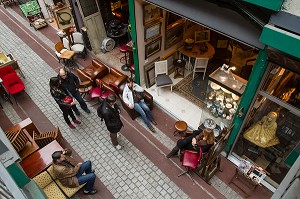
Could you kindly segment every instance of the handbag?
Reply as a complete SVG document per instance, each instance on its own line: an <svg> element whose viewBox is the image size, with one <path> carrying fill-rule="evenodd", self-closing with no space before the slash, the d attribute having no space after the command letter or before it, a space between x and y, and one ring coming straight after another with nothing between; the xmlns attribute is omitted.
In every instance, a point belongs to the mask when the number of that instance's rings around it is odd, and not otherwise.
<svg viewBox="0 0 300 199"><path fill-rule="evenodd" d="M61 100L63 103L71 104L73 102L73 98L69 96L67 96Z"/></svg>
<svg viewBox="0 0 300 199"><path fill-rule="evenodd" d="M134 91L134 97L133 95L134 99L135 104L136 103L143 99L144 99L145 95L144 91L140 92L136 91Z"/></svg>

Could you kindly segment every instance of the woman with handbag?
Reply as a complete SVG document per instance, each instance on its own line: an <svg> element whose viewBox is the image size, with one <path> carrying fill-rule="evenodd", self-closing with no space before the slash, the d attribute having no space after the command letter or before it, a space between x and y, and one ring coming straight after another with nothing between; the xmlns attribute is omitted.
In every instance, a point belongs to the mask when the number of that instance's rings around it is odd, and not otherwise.
<svg viewBox="0 0 300 199"><path fill-rule="evenodd" d="M155 130L152 126L149 121L150 120L154 125L158 125L157 124L155 121L150 109L147 105L144 100L144 89L140 86L134 83L131 78L128 78L127 83L125 87L123 92L123 96L122 96L124 101L128 106L130 109L134 109L141 115L143 120L149 129L150 129L154 134Z"/></svg>
<svg viewBox="0 0 300 199"><path fill-rule="evenodd" d="M71 106L76 106L74 100L69 92L62 89L60 85L60 81L58 77L51 77L50 80L49 84L50 86L50 92L52 96L55 100L56 102L59 106L63 113L64 120L65 120L68 125L71 129L75 129L75 127L70 121L68 116L70 116L72 118L73 122L77 124L81 124L81 122L77 120L71 108Z"/></svg>

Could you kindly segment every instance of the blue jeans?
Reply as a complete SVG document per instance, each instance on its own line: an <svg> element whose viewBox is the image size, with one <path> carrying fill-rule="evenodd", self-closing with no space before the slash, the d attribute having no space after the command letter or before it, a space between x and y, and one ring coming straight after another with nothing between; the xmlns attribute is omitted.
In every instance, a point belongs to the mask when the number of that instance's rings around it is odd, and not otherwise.
<svg viewBox="0 0 300 199"><path fill-rule="evenodd" d="M134 108L141 116L143 120L149 129L150 128L152 127L150 123L147 118L148 115L149 118L151 122L152 120L153 122L154 118L149 108L145 102L143 101L145 100L141 100L137 103L134 103Z"/></svg>
<svg viewBox="0 0 300 199"><path fill-rule="evenodd" d="M86 111L88 109L87 106L86 102L85 102L79 92L80 91L76 91L72 93L71 93L73 97L77 100L83 110ZM78 112L78 110L76 106L72 106L72 109L75 111L73 112Z"/></svg>
<svg viewBox="0 0 300 199"><path fill-rule="evenodd" d="M93 187L96 177L96 175L92 172L92 168L91 161L85 161L80 167L80 168L76 176L80 185L86 183L85 188L86 191L90 191L94 188ZM85 175L82 174L85 173Z"/></svg>

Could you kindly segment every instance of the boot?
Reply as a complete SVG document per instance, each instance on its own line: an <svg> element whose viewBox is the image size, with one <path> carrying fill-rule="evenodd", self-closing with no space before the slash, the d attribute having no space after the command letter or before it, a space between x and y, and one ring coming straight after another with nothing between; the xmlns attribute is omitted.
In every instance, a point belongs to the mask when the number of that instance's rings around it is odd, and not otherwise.
<svg viewBox="0 0 300 199"><path fill-rule="evenodd" d="M172 150L166 157L169 158L175 155L177 155L177 154L179 150L179 149L176 145Z"/></svg>

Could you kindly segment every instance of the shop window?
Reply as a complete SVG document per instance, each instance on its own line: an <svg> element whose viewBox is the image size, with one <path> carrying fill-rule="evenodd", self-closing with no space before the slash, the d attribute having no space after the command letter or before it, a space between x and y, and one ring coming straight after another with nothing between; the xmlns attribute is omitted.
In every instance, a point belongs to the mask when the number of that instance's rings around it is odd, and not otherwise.
<svg viewBox="0 0 300 199"><path fill-rule="evenodd" d="M266 78L266 80L258 94L251 108L245 123L242 128L239 136L233 149L233 155L241 157L245 156L249 158L268 172L268 176L266 180L275 187L279 185L295 161L294 154L298 145L300 144L300 128L299 93L300 89L299 80L299 75L294 73L274 64L270 64L270 72Z"/></svg>

